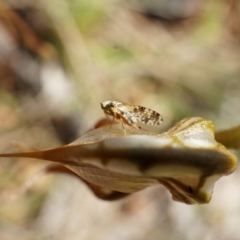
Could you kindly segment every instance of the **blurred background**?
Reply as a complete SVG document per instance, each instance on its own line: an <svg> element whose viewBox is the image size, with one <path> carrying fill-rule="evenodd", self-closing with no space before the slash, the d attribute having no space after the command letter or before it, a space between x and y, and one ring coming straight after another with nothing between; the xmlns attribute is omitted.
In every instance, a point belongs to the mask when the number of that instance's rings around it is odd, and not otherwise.
<svg viewBox="0 0 240 240"><path fill-rule="evenodd" d="M97 0L54 0L50 1L14 0L1 0L0 5L0 152L11 152L19 150L12 144L13 140L37 149L51 148L72 142L89 129L104 116L99 103L105 100L117 100L130 104L142 105L160 112L164 119L164 123L153 131L163 132L184 117L197 116L212 120L218 130L233 127L240 123L240 2L236 0L136 0L123 1ZM105 202L97 199L84 184L72 177L58 174L45 176L15 200L11 200L10 196L24 185L31 176L49 163L26 159L0 159L0 240L40 240L44 239L63 240L88 240L92 239L105 240L143 240L166 239L183 240L239 239L240 217L240 175L238 170L233 174L217 182L211 202L207 205L189 206L172 201L169 192L161 186L147 189L132 195L126 199L114 202Z"/></svg>

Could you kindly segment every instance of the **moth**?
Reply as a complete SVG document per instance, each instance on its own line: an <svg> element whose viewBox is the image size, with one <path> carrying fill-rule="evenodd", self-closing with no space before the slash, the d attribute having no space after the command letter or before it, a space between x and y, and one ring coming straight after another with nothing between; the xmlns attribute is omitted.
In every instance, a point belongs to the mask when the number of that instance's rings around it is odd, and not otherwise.
<svg viewBox="0 0 240 240"><path fill-rule="evenodd" d="M125 124L131 127L131 129L134 128L138 129L140 128L137 123L140 123L152 125L159 125L163 122L163 118L162 117L159 113L155 111L142 106L132 105L126 105L120 102L116 101L109 101L109 100L101 103L101 107L103 110L107 118L110 116L114 117L112 122L116 119L120 121L122 124L125 134L125 130L124 125Z"/></svg>

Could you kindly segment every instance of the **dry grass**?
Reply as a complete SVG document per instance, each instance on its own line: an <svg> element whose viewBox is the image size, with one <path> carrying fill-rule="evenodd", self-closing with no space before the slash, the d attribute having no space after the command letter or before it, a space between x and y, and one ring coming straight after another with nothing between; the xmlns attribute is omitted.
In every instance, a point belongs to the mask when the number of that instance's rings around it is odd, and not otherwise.
<svg viewBox="0 0 240 240"><path fill-rule="evenodd" d="M73 130L68 140L73 139L93 126L103 115L99 103L105 100L112 99L145 106L160 112L164 118L164 125L154 130L160 132L168 128L176 121L188 116L198 116L213 120L218 129L228 128L240 124L239 106L240 78L240 38L238 33L240 24L237 1L206 1L194 16L179 23L166 24L160 21L152 21L135 12L120 1L55 0L49 1L11 1L11 5L28 14L30 21L25 18L22 23L12 15L10 1L0 8L0 142L0 152L15 151L10 142L15 139L29 146L43 149L61 145L63 141L59 136L59 128L68 133L70 124ZM213 198L209 205L189 206L171 201L169 194L163 187L151 188L133 195L126 199L112 203L104 202L97 199L78 180L65 176L47 177L41 180L27 192L14 201L8 197L16 190L33 174L45 165L38 161L2 159L0 163L1 194L0 199L0 239L8 240L35 239L73 240L102 239L182 239L186 240L197 239L239 239L239 210L240 206L239 175L238 171L217 183L214 189ZM65 118L71 118L66 123L57 128L53 123ZM29 30L25 25L32 25Z"/></svg>

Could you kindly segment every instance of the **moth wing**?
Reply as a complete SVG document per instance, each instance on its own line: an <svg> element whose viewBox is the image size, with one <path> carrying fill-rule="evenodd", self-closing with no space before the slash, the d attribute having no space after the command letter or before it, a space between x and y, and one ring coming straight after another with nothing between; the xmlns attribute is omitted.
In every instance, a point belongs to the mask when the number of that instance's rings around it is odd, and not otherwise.
<svg viewBox="0 0 240 240"><path fill-rule="evenodd" d="M141 106L133 105L128 105L130 106L126 106L129 110L130 114L132 115L132 119L133 119L137 122L143 123L144 124L155 125L159 125L163 122L163 118L162 117L159 113L155 111Z"/></svg>
<svg viewBox="0 0 240 240"><path fill-rule="evenodd" d="M123 105L119 107L118 106L118 111L122 112L121 113L121 114L128 123L130 125L138 122L137 118L132 111L131 107L133 106Z"/></svg>

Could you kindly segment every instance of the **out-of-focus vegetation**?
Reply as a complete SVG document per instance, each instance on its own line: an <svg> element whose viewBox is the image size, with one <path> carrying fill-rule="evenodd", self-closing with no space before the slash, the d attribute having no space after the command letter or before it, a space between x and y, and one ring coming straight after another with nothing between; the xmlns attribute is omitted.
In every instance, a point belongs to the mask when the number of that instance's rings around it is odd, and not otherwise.
<svg viewBox="0 0 240 240"><path fill-rule="evenodd" d="M240 124L239 105L240 85L240 4L237 0L185 1L111 1L107 0L93 1L80 0L36 1L5 1L0 2L0 152L14 151L19 144L11 145L13 139L31 147L43 149L58 146L71 142L94 125L103 115L99 103L105 100L118 100L131 104L143 105L162 113L165 123L160 127L152 130L162 132L184 117L200 116L213 121L218 129L226 129ZM112 203L100 201L78 180L67 176L45 176L26 193L12 201L11 196L36 172L47 164L36 160L30 161L23 159L0 159L0 239L8 240L17 239L150 239L238 239L240 220L240 178L238 172L220 180L216 185L212 201L208 205L196 206L189 206L172 201L168 192L163 187L151 188L133 195L125 200Z"/></svg>

